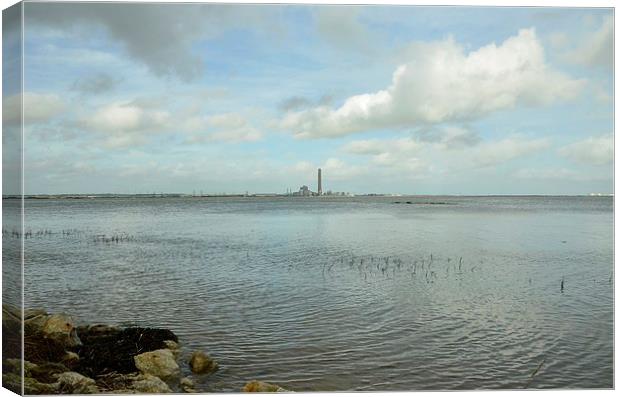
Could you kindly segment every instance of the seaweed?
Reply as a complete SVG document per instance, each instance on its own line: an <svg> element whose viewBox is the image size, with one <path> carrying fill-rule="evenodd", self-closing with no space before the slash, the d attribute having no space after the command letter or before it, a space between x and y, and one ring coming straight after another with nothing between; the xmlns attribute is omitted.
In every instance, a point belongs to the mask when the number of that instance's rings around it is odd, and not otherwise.
<svg viewBox="0 0 620 397"><path fill-rule="evenodd" d="M134 362L134 356L146 352L166 348L164 341L169 340L178 342L178 338L172 331L164 329L134 327L125 329L107 328L103 330L92 327L79 327L77 332L83 344L78 351L80 360L78 372L90 377L112 372L126 374L138 371Z"/></svg>

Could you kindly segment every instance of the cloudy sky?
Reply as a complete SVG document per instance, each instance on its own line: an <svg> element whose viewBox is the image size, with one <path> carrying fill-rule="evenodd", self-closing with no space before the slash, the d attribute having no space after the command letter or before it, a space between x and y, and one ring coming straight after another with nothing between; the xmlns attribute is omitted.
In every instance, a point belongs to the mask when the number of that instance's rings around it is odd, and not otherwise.
<svg viewBox="0 0 620 397"><path fill-rule="evenodd" d="M24 84L26 163L26 193L135 193L158 192L203 193L281 192L307 184L314 188L316 168L323 168L324 189L362 193L445 194L583 194L613 191L613 13L610 9L402 7L159 4L25 4ZM4 84L5 129L17 125L18 88Z"/></svg>

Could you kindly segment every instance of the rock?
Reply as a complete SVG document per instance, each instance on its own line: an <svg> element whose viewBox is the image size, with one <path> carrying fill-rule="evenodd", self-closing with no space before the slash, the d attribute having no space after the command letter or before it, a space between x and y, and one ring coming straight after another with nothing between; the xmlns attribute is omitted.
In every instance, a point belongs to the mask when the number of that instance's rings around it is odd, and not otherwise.
<svg viewBox="0 0 620 397"><path fill-rule="evenodd" d="M289 390L284 389L277 385L255 380L247 383L242 390L242 392L289 392Z"/></svg>
<svg viewBox="0 0 620 397"><path fill-rule="evenodd" d="M179 350L180 348L178 343L172 340L164 340L163 342L167 349L172 350Z"/></svg>
<svg viewBox="0 0 620 397"><path fill-rule="evenodd" d="M134 357L135 365L142 373L156 376L163 379L167 379L175 377L179 375L180 369L175 360L173 353L167 349L161 349L137 355Z"/></svg>
<svg viewBox="0 0 620 397"><path fill-rule="evenodd" d="M164 381L157 377L152 375L146 374L141 374L136 377L134 381L130 386L130 390L142 393L171 393L172 391L168 385Z"/></svg>
<svg viewBox="0 0 620 397"><path fill-rule="evenodd" d="M23 394L22 393L22 379L20 375L13 373L2 373L2 387L7 389L19 395Z"/></svg>
<svg viewBox="0 0 620 397"><path fill-rule="evenodd" d="M172 340L164 340L163 342L166 348L172 351L175 357L175 359L178 359L180 355L180 347L178 343Z"/></svg>
<svg viewBox="0 0 620 397"><path fill-rule="evenodd" d="M47 319L48 315L46 311L39 309L28 309L24 311L24 329L26 335L31 334L39 333L42 329Z"/></svg>
<svg viewBox="0 0 620 397"><path fill-rule="evenodd" d="M111 392L124 394L143 393L171 393L172 391L168 385L159 378L152 375L135 373L131 374L126 374L111 373L97 377L97 384L103 393Z"/></svg>
<svg viewBox="0 0 620 397"><path fill-rule="evenodd" d="M21 374L21 370L22 360L17 358L10 358L3 361L3 373L8 373ZM32 376L32 370L37 368L38 366L28 361L24 361L24 374L27 378Z"/></svg>
<svg viewBox="0 0 620 397"><path fill-rule="evenodd" d="M69 316L65 314L59 314L49 315L44 311L36 309L32 309L24 311L24 358L34 363L51 362L59 362L66 358L72 358L68 361L74 361L72 356L66 356L67 351L79 346L80 342L75 329L73 319ZM13 317L8 321L13 321Z"/></svg>
<svg viewBox="0 0 620 397"><path fill-rule="evenodd" d="M63 373L68 372L71 370L62 364L58 363L47 362L36 365L30 366L28 371L29 375L27 375L41 382L46 383L52 383L56 382L58 376Z"/></svg>
<svg viewBox="0 0 620 397"><path fill-rule="evenodd" d="M197 374L204 374L213 372L218 369L218 364L203 351L197 351L192 354L189 363L190 367L192 371Z"/></svg>
<svg viewBox="0 0 620 397"><path fill-rule="evenodd" d="M63 314L54 314L48 316L41 330L42 333L45 338L54 340L60 343L66 347L74 347L81 346L82 344L77 334L73 320L69 315Z"/></svg>
<svg viewBox="0 0 620 397"><path fill-rule="evenodd" d="M58 376L59 391L63 394L92 394L99 393L99 390L94 380L75 372L64 372Z"/></svg>
<svg viewBox="0 0 620 397"><path fill-rule="evenodd" d="M3 359L10 358L21 358L22 354L21 348L22 346L22 320L20 308L5 304L2 304L2 355Z"/></svg>
<svg viewBox="0 0 620 397"><path fill-rule="evenodd" d="M23 391L25 395L46 394L46 395L53 394L58 394L58 383L50 384L42 383L33 378L27 377L23 377ZM20 375L12 373L2 375L2 386L18 394L22 395L22 379Z"/></svg>
<svg viewBox="0 0 620 397"><path fill-rule="evenodd" d="M70 368L75 367L78 365L80 359L78 354L74 352L66 352L62 359L61 358L61 363Z"/></svg>
<svg viewBox="0 0 620 397"><path fill-rule="evenodd" d="M80 341L76 334L73 320L68 314L58 314L50 315L43 310L37 309L26 309L23 314L24 338L32 342L42 338L52 341L66 348L74 347L80 345ZM22 314L20 309L7 305L3 305L3 331L7 330L11 333L21 333L21 325Z"/></svg>
<svg viewBox="0 0 620 397"><path fill-rule="evenodd" d="M185 377L180 380L180 386L183 391L187 393L196 393L195 387L195 383L188 377Z"/></svg>
<svg viewBox="0 0 620 397"><path fill-rule="evenodd" d="M60 374L68 370L65 366L55 363L45 363L38 365L24 360L24 376L23 381L25 394L58 394L60 385L57 379ZM3 361L3 386L19 394L22 394L21 360L17 359L8 359Z"/></svg>

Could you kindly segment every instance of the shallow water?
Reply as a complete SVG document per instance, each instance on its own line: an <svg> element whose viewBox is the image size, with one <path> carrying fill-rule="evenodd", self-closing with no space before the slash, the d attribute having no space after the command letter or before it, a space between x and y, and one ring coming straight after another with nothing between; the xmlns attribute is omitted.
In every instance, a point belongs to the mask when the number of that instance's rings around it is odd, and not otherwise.
<svg viewBox="0 0 620 397"><path fill-rule="evenodd" d="M96 322L166 327L178 334L187 357L194 349L206 349L221 365L215 375L197 378L200 390L237 391L250 379L268 380L297 391L355 390L391 390L531 388L612 388L613 380L613 200L605 197L369 197L363 198L146 198L75 200L26 200L26 228L35 235L26 240L26 306L73 313L81 323ZM5 233L3 261L15 255L18 240ZM96 240L97 235L126 237L122 242ZM4 200L8 209L18 201ZM52 234L35 234L46 229Z"/></svg>

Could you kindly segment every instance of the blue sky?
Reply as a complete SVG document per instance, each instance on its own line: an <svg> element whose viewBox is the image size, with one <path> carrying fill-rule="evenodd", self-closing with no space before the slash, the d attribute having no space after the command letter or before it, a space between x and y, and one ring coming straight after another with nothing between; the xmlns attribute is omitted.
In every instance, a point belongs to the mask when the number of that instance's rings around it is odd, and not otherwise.
<svg viewBox="0 0 620 397"><path fill-rule="evenodd" d="M307 184L314 188L316 168L323 168L324 189L357 193L448 194L567 194L610 193L613 189L613 13L610 9L360 6L129 4L25 4L25 90L26 193L135 193L158 192L203 193L281 192ZM5 84L5 114L17 99L17 89Z"/></svg>

